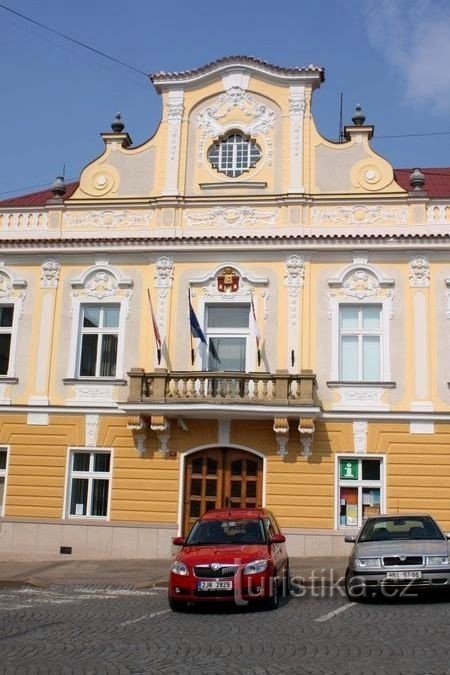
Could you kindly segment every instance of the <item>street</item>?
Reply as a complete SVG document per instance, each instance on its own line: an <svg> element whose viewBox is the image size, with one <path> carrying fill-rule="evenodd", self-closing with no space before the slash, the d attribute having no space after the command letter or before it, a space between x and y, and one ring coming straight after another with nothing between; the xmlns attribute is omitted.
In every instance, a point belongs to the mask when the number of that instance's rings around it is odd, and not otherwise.
<svg viewBox="0 0 450 675"><path fill-rule="evenodd" d="M215 673L230 675L303 674L426 675L450 674L450 644L448 638L449 600L424 598L394 602L383 600L368 604L351 604L335 590L324 589L325 597L313 597L309 592L305 597L285 599L277 611L251 610L223 606L174 614L169 610L165 589L130 589L122 588L52 586L46 589L32 588L0 589L0 673L9 675L72 674L197 674L211 675Z"/></svg>

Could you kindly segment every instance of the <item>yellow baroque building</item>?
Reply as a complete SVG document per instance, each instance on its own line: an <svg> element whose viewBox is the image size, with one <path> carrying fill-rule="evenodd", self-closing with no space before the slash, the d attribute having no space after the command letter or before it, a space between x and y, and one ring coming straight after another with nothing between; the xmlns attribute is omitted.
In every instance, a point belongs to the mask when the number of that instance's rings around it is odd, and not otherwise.
<svg viewBox="0 0 450 675"><path fill-rule="evenodd" d="M268 506L286 532L291 556L344 554L343 534L354 532L368 515L382 512L427 511L450 530L450 262L450 169L396 170L370 147L373 129L358 106L340 144L320 136L311 115L311 97L325 79L322 67L283 68L249 57L227 57L192 71L154 74L151 79L162 100L162 121L152 138L135 148L119 116L103 135L105 150L82 171L79 182L68 184L58 178L50 190L0 202L0 557L14 559L169 557L172 537L185 532L200 513L217 506Z"/></svg>

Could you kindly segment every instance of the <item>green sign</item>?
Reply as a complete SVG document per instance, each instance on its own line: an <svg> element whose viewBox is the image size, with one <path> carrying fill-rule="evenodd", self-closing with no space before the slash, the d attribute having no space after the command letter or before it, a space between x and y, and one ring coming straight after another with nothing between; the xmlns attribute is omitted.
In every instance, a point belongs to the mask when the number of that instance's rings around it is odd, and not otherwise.
<svg viewBox="0 0 450 675"><path fill-rule="evenodd" d="M340 460L340 478L350 480L358 480L358 460Z"/></svg>

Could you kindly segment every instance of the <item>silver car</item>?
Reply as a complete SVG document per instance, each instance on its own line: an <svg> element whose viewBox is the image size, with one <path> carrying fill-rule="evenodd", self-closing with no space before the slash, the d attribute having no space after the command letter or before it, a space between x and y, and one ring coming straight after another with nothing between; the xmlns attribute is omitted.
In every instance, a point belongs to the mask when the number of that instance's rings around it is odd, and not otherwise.
<svg viewBox="0 0 450 675"><path fill-rule="evenodd" d="M444 534L431 516L424 514L382 515L368 518L357 536L345 536L345 542L354 543L345 577L345 585L347 596L351 601L362 602L382 593L385 597L414 596L421 589L450 590L449 538L450 534Z"/></svg>

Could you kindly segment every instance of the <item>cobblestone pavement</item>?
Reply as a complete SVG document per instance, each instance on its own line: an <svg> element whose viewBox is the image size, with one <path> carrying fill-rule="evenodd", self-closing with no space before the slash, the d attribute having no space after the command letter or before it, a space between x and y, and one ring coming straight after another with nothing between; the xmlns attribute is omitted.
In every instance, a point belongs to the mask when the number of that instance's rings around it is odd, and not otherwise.
<svg viewBox="0 0 450 675"><path fill-rule="evenodd" d="M450 675L450 643L448 635L450 600L425 599L399 602L378 601L370 604L351 604L334 589L333 597L315 597L289 598L275 611L234 609L226 606L174 614L169 610L165 590L53 586L47 589L26 588L0 591L0 675L95 675L99 674L128 675L212 675L216 673L226 675L346 675Z"/></svg>

